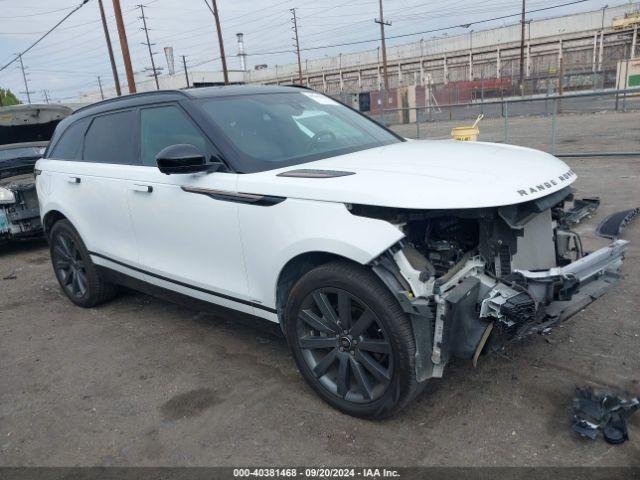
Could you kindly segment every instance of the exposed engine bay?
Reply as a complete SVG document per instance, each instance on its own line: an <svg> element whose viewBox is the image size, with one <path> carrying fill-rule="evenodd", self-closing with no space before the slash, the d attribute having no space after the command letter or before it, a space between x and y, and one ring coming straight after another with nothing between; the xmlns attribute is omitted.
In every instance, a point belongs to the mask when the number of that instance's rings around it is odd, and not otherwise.
<svg viewBox="0 0 640 480"><path fill-rule="evenodd" d="M30 173L0 180L0 185L3 195L0 201L0 241L4 239L18 240L34 238L41 235L41 224L37 194L34 179L34 175Z"/></svg>
<svg viewBox="0 0 640 480"><path fill-rule="evenodd" d="M62 105L44 105L31 104L0 107L0 242L38 238L43 235L34 175L37 173L34 168L36 162L44 153L57 124L64 118L73 113L71 109Z"/></svg>
<svg viewBox="0 0 640 480"><path fill-rule="evenodd" d="M617 279L627 241L618 240L592 253L584 252L580 236L570 227L594 211L600 202L596 199L574 200L570 186L546 197L520 204L491 208L422 211L360 206L351 206L352 214L384 219L398 226L406 235L402 241L377 259L373 268L386 284L396 291L403 307L411 316L419 352L416 364L419 379L442 375L444 366L451 357L473 359L474 365L483 349L501 347L506 343L535 332L542 333L576 313L608 290Z"/></svg>

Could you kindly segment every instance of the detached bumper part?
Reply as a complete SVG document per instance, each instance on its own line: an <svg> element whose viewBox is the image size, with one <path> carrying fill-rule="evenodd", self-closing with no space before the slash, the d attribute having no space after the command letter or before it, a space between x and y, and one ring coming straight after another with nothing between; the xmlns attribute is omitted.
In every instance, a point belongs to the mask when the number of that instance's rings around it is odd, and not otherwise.
<svg viewBox="0 0 640 480"><path fill-rule="evenodd" d="M524 270L515 270L526 280L528 292L536 302L543 304L546 321L532 328L528 331L541 331L570 317L601 296L607 291L614 286L619 277L618 271L622 263L624 253L629 242L625 240L617 240L608 245L563 267L558 267L543 271L535 272Z"/></svg>
<svg viewBox="0 0 640 480"><path fill-rule="evenodd" d="M575 388L574 403L572 421L572 428L578 435L594 440L598 437L598 430L602 430L603 436L608 443L616 445L623 443L629 438L625 420L640 408L640 398L626 399L609 392L603 392L595 391L589 387L585 388Z"/></svg>
<svg viewBox="0 0 640 480"><path fill-rule="evenodd" d="M606 238L615 239L619 237L622 232L633 218L640 215L640 208L634 208L612 214L605 218L597 227L596 232L599 236Z"/></svg>

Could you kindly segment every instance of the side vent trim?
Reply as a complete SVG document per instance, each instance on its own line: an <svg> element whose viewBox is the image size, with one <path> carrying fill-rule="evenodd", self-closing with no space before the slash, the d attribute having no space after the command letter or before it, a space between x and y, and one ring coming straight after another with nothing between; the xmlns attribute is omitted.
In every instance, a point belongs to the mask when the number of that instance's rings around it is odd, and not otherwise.
<svg viewBox="0 0 640 480"><path fill-rule="evenodd" d="M306 178L333 178L345 176L354 175L356 172L342 171L330 170L308 169L297 169L280 173L276 176L283 177Z"/></svg>

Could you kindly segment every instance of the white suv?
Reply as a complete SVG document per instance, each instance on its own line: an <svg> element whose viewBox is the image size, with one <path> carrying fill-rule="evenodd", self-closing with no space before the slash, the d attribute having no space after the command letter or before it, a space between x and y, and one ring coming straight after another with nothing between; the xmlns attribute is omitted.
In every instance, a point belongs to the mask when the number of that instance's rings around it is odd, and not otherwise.
<svg viewBox="0 0 640 480"><path fill-rule="evenodd" d="M483 350L549 327L572 315L614 284L626 242L619 240L587 256L562 207L572 199L570 184L577 178L565 163L546 153L512 146L448 141L407 141L359 113L320 94L303 88L238 86L148 93L112 99L81 109L59 124L46 155L37 163L37 187L43 224L49 240L54 271L67 297L78 306L93 307L114 297L117 284L206 306L230 310L280 323L302 375L324 400L347 414L380 418L397 411L414 398L429 377L440 377L450 357L476 359Z"/></svg>

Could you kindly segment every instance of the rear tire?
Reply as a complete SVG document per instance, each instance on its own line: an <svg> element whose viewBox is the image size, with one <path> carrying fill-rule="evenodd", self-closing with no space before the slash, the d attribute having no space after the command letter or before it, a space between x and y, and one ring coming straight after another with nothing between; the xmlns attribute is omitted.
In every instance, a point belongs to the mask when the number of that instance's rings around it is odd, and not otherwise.
<svg viewBox="0 0 640 480"><path fill-rule="evenodd" d="M93 263L87 250L79 234L68 220L62 219L55 223L50 231L49 237L50 251L53 269L57 279L63 291L72 302L80 307L89 308L106 302L114 298L117 293L117 287L104 279L102 274Z"/></svg>
<svg viewBox="0 0 640 480"><path fill-rule="evenodd" d="M304 275L293 287L289 296L284 317L286 336L298 367L304 378L320 397L336 409L353 416L368 418L384 418L397 413L415 398L423 385L417 382L415 372L415 343L409 319L389 290L370 269L347 261L335 261L320 266Z"/></svg>

